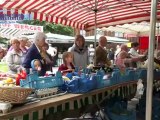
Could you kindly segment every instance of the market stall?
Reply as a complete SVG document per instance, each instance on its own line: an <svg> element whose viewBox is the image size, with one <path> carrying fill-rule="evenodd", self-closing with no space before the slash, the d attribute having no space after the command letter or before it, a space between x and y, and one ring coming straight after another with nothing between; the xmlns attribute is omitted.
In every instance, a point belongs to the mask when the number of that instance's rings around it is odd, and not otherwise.
<svg viewBox="0 0 160 120"><path fill-rule="evenodd" d="M4 114L0 114L0 119L14 119L14 118L18 120L40 120L46 117L46 115L57 113L57 112L60 113L64 111L74 110L75 109L79 109L90 104L90 105L102 100L103 99L104 99L108 94L110 99L111 98L117 95L117 96L121 96L124 98L131 98L135 95L137 83L137 81L128 81L130 82L126 82L108 87L103 88L99 89L83 94L67 94L62 96L51 98L44 100L36 101L32 103L28 103L20 106L19 107L15 107L8 113ZM72 116L72 113L69 114L71 115L65 116L59 116L62 117L68 117ZM63 118L57 118L57 120L61 120Z"/></svg>
<svg viewBox="0 0 160 120"><path fill-rule="evenodd" d="M112 74L110 78L103 77L111 74L108 67L107 71L104 67L103 70L96 70L97 68L93 69L83 69L81 75L74 73L75 77L73 77L69 80L68 76L73 74L69 74L62 78L61 72L57 72L55 76L50 76L41 77L43 76L38 77L36 72L29 74L26 79L22 78L24 75L20 73L21 78L16 79L16 83L20 80L20 87L12 86L9 85L14 85L13 81L9 78L4 81L1 85L0 89L1 101L7 101L13 104L11 111L6 110L6 112L0 113L0 119L7 119L30 120L39 120L48 117L55 118L55 120L60 120L66 117L79 117L81 113L85 113L85 111L90 112L87 107L92 105L94 106L99 104L103 102L104 103L110 100L119 98L122 100L124 99L129 100L134 97L137 90L137 79L146 79L147 72L146 69L136 69L138 70L130 69L126 69L126 71L123 75L117 68L114 69ZM67 89L63 90L68 92L61 92L53 95L53 91L57 90L57 85L62 87L65 82ZM35 93L28 97L27 97L31 92L32 88L36 89L31 93ZM160 72L155 72L155 78L158 79L158 73ZM8 84L8 92L5 87ZM72 112L76 112L73 116ZM21 91L15 91L19 89ZM56 115L60 113L62 115ZM104 107L104 104L101 105ZM7 75L10 76L12 75ZM4 107L0 108L1 109Z"/></svg>
<svg viewBox="0 0 160 120"><path fill-rule="evenodd" d="M130 1L119 1L115 0L111 1L99 1L95 0L94 2L86 1L81 1L77 0L73 1L67 1L65 2L60 0L58 1L46 1L46 2L39 0L41 1L32 1L28 2L27 0L24 1L6 1L2 2L1 7L1 8L6 9L12 9L12 12L25 13L31 13L34 17L34 19L45 20L50 22L61 23L65 25L69 25L77 28L89 30L94 28L99 27L114 25L128 23L132 22L147 21L151 20L150 42L149 53L148 78L147 97L147 109L149 114L146 114L146 119L149 120L151 119L151 114L149 113L152 113L151 107L152 97L152 87L153 71L153 60L154 40L155 30L155 26L156 14L158 19L160 14L160 13L159 9L160 5L158 1L156 0L149 1L143 0L137 0L136 2L132 0ZM152 6L151 12L150 13L150 8L151 4ZM96 40L96 35L95 37L95 42ZM95 32L96 34L96 30L95 28ZM150 16L151 13L151 18Z"/></svg>

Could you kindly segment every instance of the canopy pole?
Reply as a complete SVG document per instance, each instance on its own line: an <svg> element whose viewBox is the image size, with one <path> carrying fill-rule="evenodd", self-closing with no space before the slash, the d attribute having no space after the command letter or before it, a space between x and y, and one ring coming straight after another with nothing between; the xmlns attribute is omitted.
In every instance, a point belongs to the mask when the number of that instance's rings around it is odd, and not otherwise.
<svg viewBox="0 0 160 120"><path fill-rule="evenodd" d="M153 93L152 95L153 89L153 77L154 61L154 55L155 39L155 34L156 22L157 6L157 0L152 0L151 3L151 11L150 22L150 26L151 30L150 28L149 44L149 50L148 55L149 53L148 59L148 63L147 78L147 85L146 100L146 120L152 120L152 97Z"/></svg>
<svg viewBox="0 0 160 120"><path fill-rule="evenodd" d="M93 10L95 15L95 20L94 33L95 38L94 43L94 49L96 50L96 46L97 32L97 11L98 13L97 4L97 0L95 0L95 9ZM94 61L95 63L93 64L96 64L96 51L95 53L94 57Z"/></svg>
<svg viewBox="0 0 160 120"><path fill-rule="evenodd" d="M158 52L159 40L158 41L159 37L159 23L157 23L158 25L156 30L157 32L157 41L156 39L157 45L156 43L157 47L156 48ZM158 30L157 31L157 29L158 29ZM157 56L156 55L156 57L157 57Z"/></svg>

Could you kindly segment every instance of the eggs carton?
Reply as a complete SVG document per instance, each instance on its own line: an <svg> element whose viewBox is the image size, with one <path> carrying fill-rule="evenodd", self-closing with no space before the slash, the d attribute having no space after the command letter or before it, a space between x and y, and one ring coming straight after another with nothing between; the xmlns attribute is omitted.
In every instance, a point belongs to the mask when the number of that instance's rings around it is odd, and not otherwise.
<svg viewBox="0 0 160 120"><path fill-rule="evenodd" d="M8 113L11 109L12 105L10 103L6 103L2 102L1 104L0 102L0 112L1 110L3 114Z"/></svg>

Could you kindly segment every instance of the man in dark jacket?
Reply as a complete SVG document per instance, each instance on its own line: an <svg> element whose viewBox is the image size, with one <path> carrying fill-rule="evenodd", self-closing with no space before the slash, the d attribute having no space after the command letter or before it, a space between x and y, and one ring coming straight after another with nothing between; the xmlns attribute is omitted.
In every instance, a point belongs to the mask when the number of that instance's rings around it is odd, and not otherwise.
<svg viewBox="0 0 160 120"><path fill-rule="evenodd" d="M45 61L44 63L43 59L41 55L41 50L43 45L44 47L45 41L46 37L47 38L45 34L43 32L39 32L35 34L33 43L31 47L29 48L27 53L23 62L23 67L26 68L27 73L29 73L29 71L31 67L31 61L35 59L36 59L40 60L41 64L41 68L42 67L40 72L39 75L41 76L45 75L46 71L45 66Z"/></svg>

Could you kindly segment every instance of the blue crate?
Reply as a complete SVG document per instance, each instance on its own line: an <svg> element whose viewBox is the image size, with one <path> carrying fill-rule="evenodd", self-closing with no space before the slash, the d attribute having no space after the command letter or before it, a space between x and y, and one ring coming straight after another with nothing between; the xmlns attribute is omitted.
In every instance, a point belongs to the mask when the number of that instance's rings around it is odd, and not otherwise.
<svg viewBox="0 0 160 120"><path fill-rule="evenodd" d="M101 76L102 75L96 75L97 84L97 88L103 88L104 86L104 82L102 81L104 81Z"/></svg>
<svg viewBox="0 0 160 120"><path fill-rule="evenodd" d="M106 87L113 85L112 84L111 79L106 79L108 80L103 80L103 86Z"/></svg>
<svg viewBox="0 0 160 120"><path fill-rule="evenodd" d="M154 70L154 79L160 79L160 70Z"/></svg>
<svg viewBox="0 0 160 120"><path fill-rule="evenodd" d="M147 69L141 69L137 70L137 73L138 79L142 79L146 80L147 78Z"/></svg>
<svg viewBox="0 0 160 120"><path fill-rule="evenodd" d="M136 76L137 76L136 73L136 71L134 70L128 70L126 74L128 75L128 80L138 80Z"/></svg>
<svg viewBox="0 0 160 120"><path fill-rule="evenodd" d="M52 88L62 86L64 83L62 78L62 74L59 72L57 72L55 76L41 77L37 76L39 75L35 73L34 74L30 74L28 75L26 80L20 80L20 86L26 88L42 89L48 88Z"/></svg>
<svg viewBox="0 0 160 120"><path fill-rule="evenodd" d="M120 80L119 81L120 73L119 71L115 71L112 73L112 77L110 78L111 82L111 85L117 84Z"/></svg>
<svg viewBox="0 0 160 120"><path fill-rule="evenodd" d="M122 83L127 81L130 80L127 74L126 73L123 75L120 74L119 79L119 83Z"/></svg>
<svg viewBox="0 0 160 120"><path fill-rule="evenodd" d="M103 88L104 86L104 82L103 77L105 74L106 73L102 70L98 70L96 74L97 84L97 88Z"/></svg>
<svg viewBox="0 0 160 120"><path fill-rule="evenodd" d="M103 77L105 74L104 70L98 70L96 74L99 75L100 75L101 79L103 79Z"/></svg>
<svg viewBox="0 0 160 120"><path fill-rule="evenodd" d="M90 74L91 73L91 69L85 68L83 68L82 72L86 74Z"/></svg>
<svg viewBox="0 0 160 120"><path fill-rule="evenodd" d="M128 76L126 72L123 74L119 71L117 73L117 78L116 76L117 82L117 83L121 83L125 82L129 80Z"/></svg>

